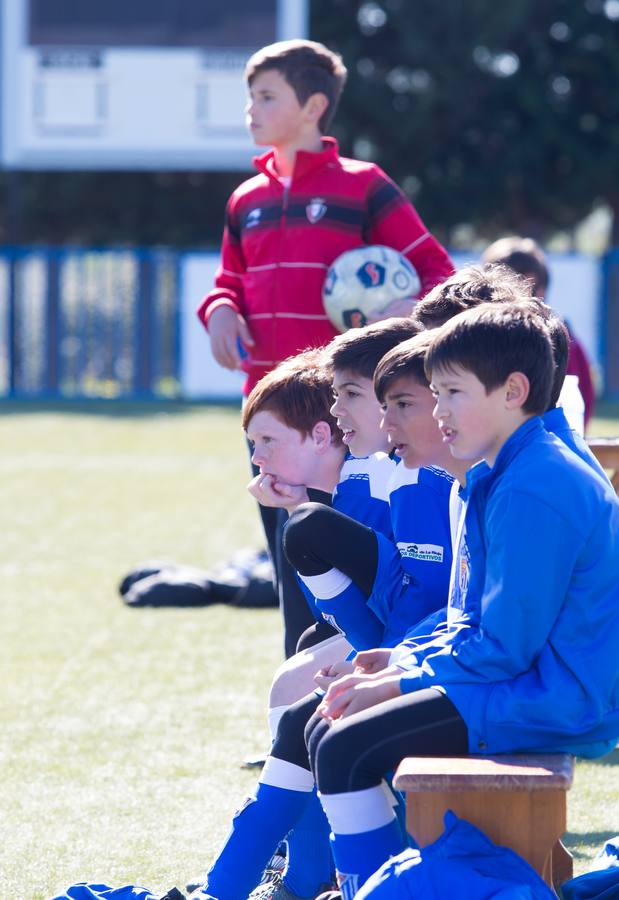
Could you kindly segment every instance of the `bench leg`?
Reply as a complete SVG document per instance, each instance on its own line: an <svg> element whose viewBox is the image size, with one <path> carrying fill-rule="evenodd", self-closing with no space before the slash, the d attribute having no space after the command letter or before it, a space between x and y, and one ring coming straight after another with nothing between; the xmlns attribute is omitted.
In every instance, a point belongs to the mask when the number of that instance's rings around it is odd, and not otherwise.
<svg viewBox="0 0 619 900"><path fill-rule="evenodd" d="M442 834L444 827L443 818L447 809L478 827L496 844L509 847L525 859L552 888L553 880L554 849L566 829L566 792L561 790L544 790L540 791L516 791L426 792L410 792L406 794L407 816L407 828L421 848L433 842ZM565 855L556 850L557 870L565 871Z"/></svg>
<svg viewBox="0 0 619 900"><path fill-rule="evenodd" d="M573 877L573 858L571 854L560 840L559 840L552 850L552 881L555 888L557 888L566 881Z"/></svg>

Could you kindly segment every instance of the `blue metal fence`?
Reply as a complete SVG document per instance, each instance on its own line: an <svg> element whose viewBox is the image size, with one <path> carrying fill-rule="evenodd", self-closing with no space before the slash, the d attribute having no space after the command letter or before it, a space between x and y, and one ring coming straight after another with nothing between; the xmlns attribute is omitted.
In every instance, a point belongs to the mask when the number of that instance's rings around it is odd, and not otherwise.
<svg viewBox="0 0 619 900"><path fill-rule="evenodd" d="M602 292L600 308L601 312L600 343L600 355L604 363L604 376L605 398L619 403L619 248L615 248L606 254L602 262Z"/></svg>
<svg viewBox="0 0 619 900"><path fill-rule="evenodd" d="M103 398L149 399L182 397L181 370L181 277L184 255L169 249L98 249L31 247L0 247L0 399L82 399ZM598 307L599 356L606 398L619 402L619 249L613 249L602 259L602 294Z"/></svg>
<svg viewBox="0 0 619 900"><path fill-rule="evenodd" d="M179 396L179 352L178 255L169 250L138 250L27 248L0 248L0 396L21 399L151 398Z"/></svg>

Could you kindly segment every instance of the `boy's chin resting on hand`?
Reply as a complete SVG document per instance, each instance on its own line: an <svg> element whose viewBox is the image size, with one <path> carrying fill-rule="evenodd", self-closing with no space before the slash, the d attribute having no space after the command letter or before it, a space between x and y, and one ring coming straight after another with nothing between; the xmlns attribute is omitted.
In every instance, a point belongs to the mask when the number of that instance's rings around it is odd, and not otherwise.
<svg viewBox="0 0 619 900"><path fill-rule="evenodd" d="M277 480L277 476L266 474L259 474L250 481L247 487L250 494L262 505L268 507L283 508L290 512L300 505L310 500L305 485L291 485Z"/></svg>

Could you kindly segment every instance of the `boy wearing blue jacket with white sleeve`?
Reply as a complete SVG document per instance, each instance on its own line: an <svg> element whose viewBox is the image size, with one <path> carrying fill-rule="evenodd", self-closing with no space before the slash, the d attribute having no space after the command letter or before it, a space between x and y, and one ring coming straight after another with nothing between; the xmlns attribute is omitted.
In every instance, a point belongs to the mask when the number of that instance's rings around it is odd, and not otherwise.
<svg viewBox="0 0 619 900"><path fill-rule="evenodd" d="M382 777L408 755L520 752L570 752L592 757L609 752L619 736L619 618L619 502L608 482L545 429L540 417L548 407L554 361L548 328L536 313L523 304L484 304L455 317L437 332L425 361L436 399L435 416L452 455L459 460L486 460L472 467L466 480L466 544L455 558L447 626L416 647L398 665L373 675L348 675L332 685L306 733L314 775L333 832L334 854L345 898L350 898L380 864L404 848Z"/></svg>

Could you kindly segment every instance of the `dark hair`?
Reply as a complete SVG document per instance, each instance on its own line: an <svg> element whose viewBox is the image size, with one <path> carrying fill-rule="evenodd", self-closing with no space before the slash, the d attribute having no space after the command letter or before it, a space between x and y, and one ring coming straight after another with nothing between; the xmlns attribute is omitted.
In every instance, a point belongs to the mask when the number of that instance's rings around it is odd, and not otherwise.
<svg viewBox="0 0 619 900"><path fill-rule="evenodd" d="M549 410L555 408L558 402L567 370L569 350L569 333L566 326L554 310L540 299L535 299L522 305L530 307L532 311L541 316L549 331L553 351L554 369L551 391L548 406Z"/></svg>
<svg viewBox="0 0 619 900"><path fill-rule="evenodd" d="M252 389L242 410L242 427L246 431L251 420L258 412L269 411L288 427L295 429L308 437L317 423L323 420L329 424L335 444L340 444L342 435L329 409L333 403L332 386L329 368L324 365L324 354L322 350L310 349L281 362L277 367L263 377Z"/></svg>
<svg viewBox="0 0 619 900"><path fill-rule="evenodd" d="M512 302L530 296L530 291L518 276L504 266L482 266L470 265L460 270L440 284L435 286L414 308L413 315L425 328L437 328L459 313L485 302Z"/></svg>
<svg viewBox="0 0 619 900"><path fill-rule="evenodd" d="M531 309L530 305L516 302L509 304L486 303L462 313L452 319L437 331L426 356L426 374L428 378L438 369L448 369L458 366L474 374L489 392L505 383L512 372L522 372L529 380L529 393L522 410L533 415L541 415L547 410L553 379L554 362L552 345L548 328L539 314Z"/></svg>
<svg viewBox="0 0 619 900"><path fill-rule="evenodd" d="M383 357L377 366L374 376L374 388L376 396L380 403L384 402L387 393L393 384L398 380L405 377L412 378L423 386L429 386L429 381L425 369L425 357L434 337L434 331L426 330L399 344Z"/></svg>
<svg viewBox="0 0 619 900"><path fill-rule="evenodd" d="M549 272L545 256L540 246L533 239L513 236L497 240L487 248L482 257L483 262L489 264L499 264L508 268L530 281L533 295L543 298L547 290L549 282Z"/></svg>
<svg viewBox="0 0 619 900"><path fill-rule="evenodd" d="M296 39L274 43L254 53L245 66L245 81L250 86L258 73L273 69L279 72L293 89L300 105L304 106L311 95L321 93L327 97L328 105L318 123L321 133L327 133L334 116L340 96L347 78L347 71L340 56L320 43L307 40Z"/></svg>
<svg viewBox="0 0 619 900"><path fill-rule="evenodd" d="M325 350L331 368L339 371L346 370L369 379L373 378L377 366L384 355L394 347L418 333L422 327L412 317L398 318L387 319L361 328L355 328L335 337Z"/></svg>

